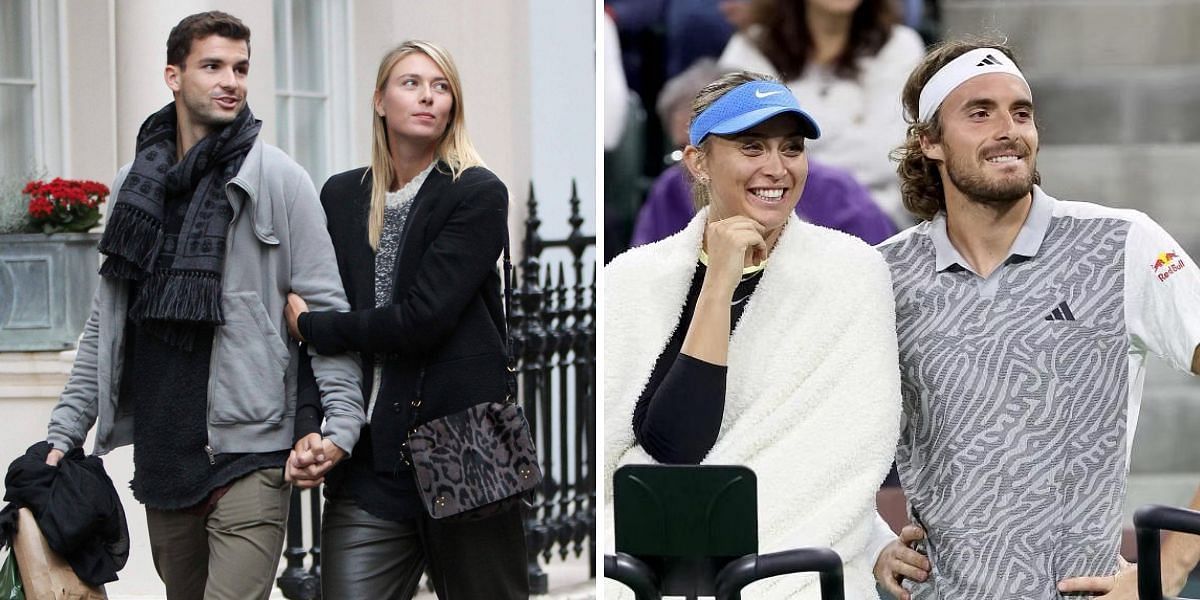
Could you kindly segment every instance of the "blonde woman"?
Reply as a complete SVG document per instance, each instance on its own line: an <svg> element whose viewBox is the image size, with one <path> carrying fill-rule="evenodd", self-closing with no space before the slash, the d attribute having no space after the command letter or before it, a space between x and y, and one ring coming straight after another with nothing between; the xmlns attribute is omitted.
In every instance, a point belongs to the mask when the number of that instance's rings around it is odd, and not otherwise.
<svg viewBox="0 0 1200 600"><path fill-rule="evenodd" d="M439 598L527 598L526 545L520 507L479 521L443 522L429 518L418 496L413 472L403 458L402 447L412 420L414 399L421 399L417 422L438 418L503 393L506 384L501 284L496 264L506 237L507 192L504 185L483 164L467 136L460 79L449 53L431 42L407 41L386 54L379 67L373 101L372 165L330 177L321 194L351 312L309 312L300 298L292 295L287 313L290 330L320 354L354 351L361 353L368 421L351 456L341 462L342 450L320 437L319 401L303 381L297 427L302 436L289 463L289 474L303 487L326 480L322 586L325 598L411 598L427 565Z"/></svg>

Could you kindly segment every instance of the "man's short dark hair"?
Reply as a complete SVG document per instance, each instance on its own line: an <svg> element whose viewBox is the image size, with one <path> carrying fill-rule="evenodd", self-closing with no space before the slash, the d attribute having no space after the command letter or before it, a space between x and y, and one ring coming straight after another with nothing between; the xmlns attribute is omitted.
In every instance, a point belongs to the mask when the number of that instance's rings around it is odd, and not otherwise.
<svg viewBox="0 0 1200 600"><path fill-rule="evenodd" d="M213 35L246 42L248 55L250 47L250 29L239 19L221 11L209 11L191 15L180 21L170 32L167 43L167 64L175 65L183 68L187 56L190 52L192 42Z"/></svg>

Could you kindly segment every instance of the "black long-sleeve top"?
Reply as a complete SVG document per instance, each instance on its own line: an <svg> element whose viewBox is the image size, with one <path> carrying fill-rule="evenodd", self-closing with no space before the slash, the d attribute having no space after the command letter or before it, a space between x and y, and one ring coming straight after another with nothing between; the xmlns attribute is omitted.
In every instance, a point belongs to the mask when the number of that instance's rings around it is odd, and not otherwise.
<svg viewBox="0 0 1200 600"><path fill-rule="evenodd" d="M720 430L724 409L727 368L700 360L681 353L682 346L693 317L706 271L704 263L698 263L686 299L679 325L657 359L649 380L635 406L632 423L636 441L657 461L667 464L698 464L714 445ZM734 291L730 308L732 332L743 313L747 301L762 276L760 270L743 277Z"/></svg>

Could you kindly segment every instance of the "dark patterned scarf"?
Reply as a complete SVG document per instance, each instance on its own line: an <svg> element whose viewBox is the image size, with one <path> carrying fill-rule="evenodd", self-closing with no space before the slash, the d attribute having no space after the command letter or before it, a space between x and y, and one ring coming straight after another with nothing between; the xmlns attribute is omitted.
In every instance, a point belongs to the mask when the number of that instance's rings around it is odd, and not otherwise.
<svg viewBox="0 0 1200 600"><path fill-rule="evenodd" d="M128 316L138 324L144 323L168 341L184 347L191 347L189 331L197 324L224 324L220 301L225 243L230 214L224 185L235 176L262 127L246 106L229 125L214 131L195 144L179 162L175 164L177 120L173 101L145 121L139 132L134 162L118 193L98 249L107 256L99 272L103 277L136 281L136 297L132 299ZM163 251L166 195L190 198L176 246Z"/></svg>

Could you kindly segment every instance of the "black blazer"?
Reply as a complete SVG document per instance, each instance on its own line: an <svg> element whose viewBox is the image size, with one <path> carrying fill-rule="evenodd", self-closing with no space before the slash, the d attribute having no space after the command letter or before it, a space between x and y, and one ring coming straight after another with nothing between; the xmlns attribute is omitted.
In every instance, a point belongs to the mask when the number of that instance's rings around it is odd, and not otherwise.
<svg viewBox="0 0 1200 600"><path fill-rule="evenodd" d="M375 254L367 241L367 220L372 183L365 167L332 176L320 192L351 312L321 312L305 314L299 323L303 337L321 355L353 351L362 353L364 402L371 397L374 356L386 354L380 392L371 420L369 442L377 471L394 473L401 469L401 449L412 414L412 402L419 397L418 424L504 395L506 387L501 282L496 264L507 236L507 192L503 183L485 167L470 168L453 181L448 168L440 162L420 188L405 224L396 261L392 305L376 309L374 289ZM320 399L309 368L302 368L296 437L318 430Z"/></svg>

